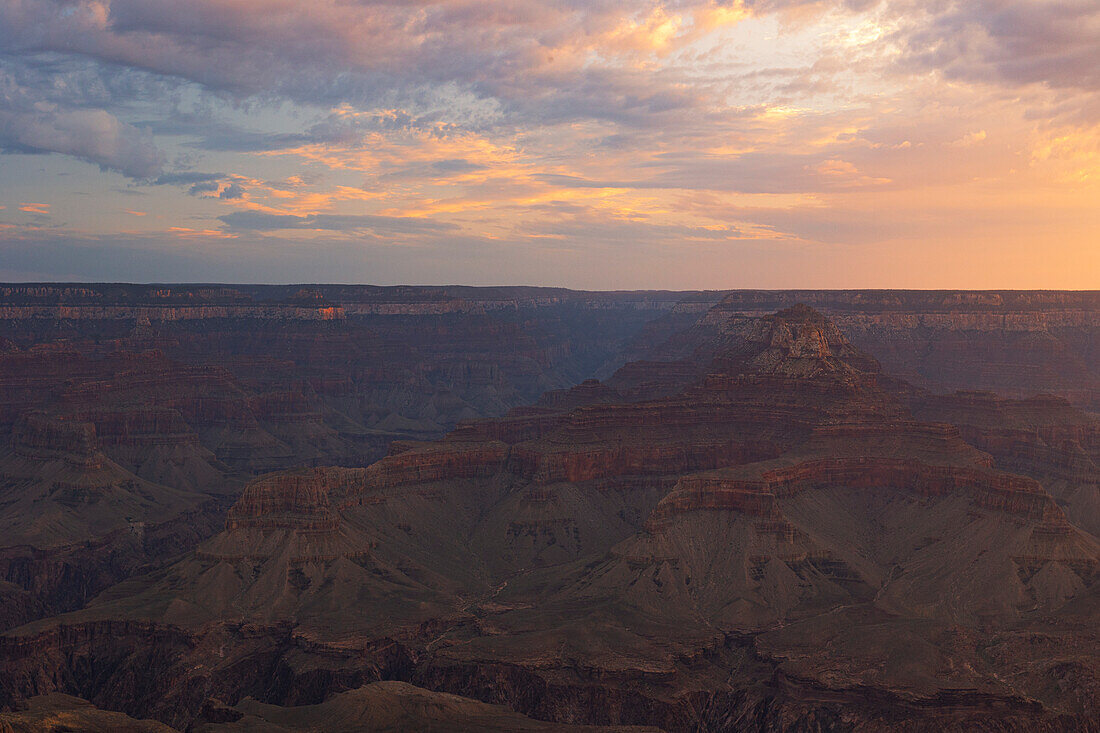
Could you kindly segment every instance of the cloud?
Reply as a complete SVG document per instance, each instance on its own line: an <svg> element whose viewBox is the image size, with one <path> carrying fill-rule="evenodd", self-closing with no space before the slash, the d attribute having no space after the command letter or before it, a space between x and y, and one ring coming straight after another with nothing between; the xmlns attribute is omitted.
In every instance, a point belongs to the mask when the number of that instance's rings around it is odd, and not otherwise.
<svg viewBox="0 0 1100 733"><path fill-rule="evenodd" d="M474 263L490 245L519 258L544 246L576 254L587 246L623 256L630 246L647 249L647 264L664 273L668 258L703 248L804 245L910 246L923 235L944 242L943 221L1000 223L994 212L1017 211L1030 192L1057 191L1060 219L1033 214L1035 221L1063 221L1076 232L1100 174L1100 6L1093 0L521 0L428 0L411 4L386 0L191 0L12 0L0 6L0 147L9 153L62 153L160 187L131 185L121 193L145 192L170 235L192 246L222 234L234 248L285 237L347 245L415 240L419 248L440 247ZM64 194L84 193L88 171L70 184L56 177L59 212ZM546 258L529 254L527 265L543 273ZM0 171L0 184L18 183L18 173ZM87 215L79 227L110 227ZM895 215L907 226L902 234L886 220Z"/></svg>
<svg viewBox="0 0 1100 733"><path fill-rule="evenodd" d="M100 75L87 63L53 55L48 58L26 57L12 53L11 28L4 28L4 17L25 8L22 2L0 7L0 125L0 151L8 153L60 154L74 157L135 179L145 180L160 174L166 157L155 143L149 130L123 121L111 107L119 94L136 94L151 91L125 70L116 70Z"/></svg>
<svg viewBox="0 0 1100 733"><path fill-rule="evenodd" d="M267 97L321 105L347 103L366 108L400 108L442 112L473 128L500 113L558 117L581 116L638 120L649 114L670 112L696 102L694 93L674 85L660 84L632 62L669 52L687 39L694 14L712 9L709 0L625 4L596 0L580 6L567 1L522 0L490 8L478 0L435 0L417 8L376 0L322 0L306 5L286 0L271 3L194 0L185 6L166 0L76 0L64 4L46 0L20 0L0 10L0 50L30 56L62 54L95 60L107 68L123 67L242 98ZM269 136L237 135L237 139L207 140L205 145L241 147L274 144Z"/></svg>
<svg viewBox="0 0 1100 733"><path fill-rule="evenodd" d="M749 17L826 18L829 24L859 19L837 38L858 39L859 63L901 75L937 69L949 78L1014 85L1041 82L1053 87L1097 91L1100 11L1092 0L983 0L927 3L914 0L678 0L625 3L597 0L580 5L566 0L524 0L492 7L478 0L430 0L415 9L381 0L320 0L316 3L196 0L184 6L169 0L19 0L0 9L0 49L31 66L62 57L67 83L52 90L52 99L70 95L67 106L127 104L156 93L173 109L168 117L149 121L153 134L190 136L183 144L208 152L271 152L313 145L365 145L374 134L421 132L432 135L508 133L569 124L606 125L604 139L621 145L634 132L659 131L685 140L722 132L739 111L724 99L737 86L759 96L832 94L844 89L841 79L852 74L853 48L819 48L819 58L804 68L769 69L741 60L742 72L722 71L715 49L697 45L704 36ZM336 110L293 131L255 130L178 109L179 96L196 90L256 106L288 102ZM23 127L38 128L47 148L80 156L135 177L147 176L158 166L151 139L123 126L112 136L134 150L127 155L107 130L85 136L105 139L97 148L58 141L67 137L41 120L28 120ZM58 75L56 68L31 84L41 91ZM472 172L440 163L438 173ZM1076 114L1092 107L1078 99ZM76 118L53 126L72 128Z"/></svg>
<svg viewBox="0 0 1100 733"><path fill-rule="evenodd" d="M0 148L7 152L38 153L58 153L71 156L136 179L148 179L158 175L164 164L164 155L157 147L148 131L139 129L121 121L105 110L16 110L0 108Z"/></svg>
<svg viewBox="0 0 1100 733"><path fill-rule="evenodd" d="M158 185L176 185L185 186L189 195L201 197L206 196L215 196L223 200L243 198L245 190L242 186L229 180L231 177L224 173L214 173L194 171L178 171L161 175L151 183Z"/></svg>
<svg viewBox="0 0 1100 733"><path fill-rule="evenodd" d="M171 236L179 238L228 239L237 238L237 234L214 229L197 229L186 227L169 227L166 232Z"/></svg>
<svg viewBox="0 0 1100 733"><path fill-rule="evenodd" d="M904 63L914 67L939 69L952 79L998 83L1009 85L1044 84L1057 89L1070 89L1092 93L1100 92L1100 7L1092 0L957 0L936 14L915 13L911 3L901 3L898 10L914 14L924 22L912 25L900 39L905 49Z"/></svg>
<svg viewBox="0 0 1100 733"><path fill-rule="evenodd" d="M572 188L643 189L672 189L761 193L793 193L818 192L858 186L884 185L891 182L888 178L863 175L851 162L828 157L828 151L811 155L786 153L781 151L755 152L738 155L715 155L685 151L662 155L644 164L652 170L650 176L636 180L590 180L576 176L557 174L536 174L537 179L553 185ZM637 167L634 172L645 173L645 167Z"/></svg>
<svg viewBox="0 0 1100 733"><path fill-rule="evenodd" d="M987 138L987 134L985 130L978 130L980 131L970 132L953 141L949 144L955 147L968 147L979 144Z"/></svg>
<svg viewBox="0 0 1100 733"><path fill-rule="evenodd" d="M368 231L378 233L397 234L439 233L454 230L454 225L427 219L372 215L350 215L314 214L305 216L276 214L254 211L238 211L218 217L229 230L242 232L246 231L255 232L288 230L292 229L355 232Z"/></svg>
<svg viewBox="0 0 1100 733"><path fill-rule="evenodd" d="M161 185L170 184L192 185L205 182L218 181L226 176L222 173L212 173L192 171L184 171L161 174L153 183Z"/></svg>
<svg viewBox="0 0 1100 733"><path fill-rule="evenodd" d="M437 171L441 173L468 173L486 170L486 166L478 163L463 159L449 159L447 160L440 160L432 162L432 167Z"/></svg>
<svg viewBox="0 0 1100 733"><path fill-rule="evenodd" d="M194 184L189 187L188 192L190 195L199 196L206 194L214 194L218 192L220 185L218 181L214 180L209 180L207 181L201 181Z"/></svg>

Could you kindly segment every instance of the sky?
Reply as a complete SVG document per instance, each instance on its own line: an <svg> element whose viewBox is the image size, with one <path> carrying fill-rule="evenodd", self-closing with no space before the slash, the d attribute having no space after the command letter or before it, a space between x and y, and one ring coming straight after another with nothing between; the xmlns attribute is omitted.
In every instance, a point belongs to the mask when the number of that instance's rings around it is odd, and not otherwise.
<svg viewBox="0 0 1100 733"><path fill-rule="evenodd" d="M1093 0L584 0L0 0L0 280L425 284L531 284L589 288L1100 288L1100 2Z"/></svg>

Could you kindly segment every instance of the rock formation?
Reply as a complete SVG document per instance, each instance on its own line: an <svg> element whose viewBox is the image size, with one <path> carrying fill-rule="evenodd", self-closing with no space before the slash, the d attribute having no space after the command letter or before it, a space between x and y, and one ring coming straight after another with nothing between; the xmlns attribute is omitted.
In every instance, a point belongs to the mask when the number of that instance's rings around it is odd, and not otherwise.
<svg viewBox="0 0 1100 733"><path fill-rule="evenodd" d="M602 382L587 381L496 419L465 422L439 441L395 441L386 457L369 466L301 468L253 478L228 512L223 530L172 564L114 585L81 610L9 630L0 640L0 706L56 691L79 696L105 709L152 716L169 725L296 725L300 720L338 721L363 700L386 694L386 709L424 711L426 691L376 684L397 679L427 690L470 697L554 724L653 725L665 730L929 729L1087 730L1099 712L1100 541L1081 522L1095 488L1095 421L1062 399L1006 400L990 396L929 394L889 376L830 319L804 305L750 318L725 299L691 326ZM26 450L49 450L95 464L86 433L25 424ZM430 698L469 721L502 719L471 702ZM295 398L279 398L267 416L310 414ZM195 406L176 404L187 423ZM94 660L102 675L84 674Z"/></svg>
<svg viewBox="0 0 1100 733"><path fill-rule="evenodd" d="M1021 398L1044 392L1059 394L1095 411L1100 405L1100 361L1095 350L1100 326L1100 292L1018 291L953 292L949 291L736 291L727 295L711 316L719 318L737 314L754 317L797 303L806 303L827 315L856 346L878 358L889 372L922 387L938 390L993 390L1005 396Z"/></svg>
<svg viewBox="0 0 1100 733"><path fill-rule="evenodd" d="M458 298L447 289L0 285L0 528L0 624L4 629L39 616L80 607L102 589L143 568L190 549L223 522L224 512L250 478L270 471L329 464L364 466L385 455L392 440L434 438L460 420L499 414L551 388L567 386L615 357L617 344L680 297L672 294L587 294L501 289Z"/></svg>

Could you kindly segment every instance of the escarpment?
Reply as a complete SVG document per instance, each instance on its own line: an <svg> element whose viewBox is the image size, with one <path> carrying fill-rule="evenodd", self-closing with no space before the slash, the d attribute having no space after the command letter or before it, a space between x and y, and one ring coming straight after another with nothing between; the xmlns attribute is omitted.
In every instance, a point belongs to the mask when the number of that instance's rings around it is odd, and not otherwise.
<svg viewBox="0 0 1100 733"><path fill-rule="evenodd" d="M249 483L236 503L229 510L226 521L226 530L232 530L243 527L275 527L282 517L296 526L323 528L335 523L335 516L331 511L329 497L331 492L338 492L347 485L350 476L360 476L362 471L334 469L315 469L311 471L270 475Z"/></svg>
<svg viewBox="0 0 1100 733"><path fill-rule="evenodd" d="M738 510L739 502L753 496L759 497L758 502L749 502L748 507L773 505L775 500L820 488L840 488L898 490L924 497L939 497L962 494L973 500L976 506L1003 512L1041 523L1048 528L1068 528L1069 524L1051 496L1036 481L1020 476L973 467L928 465L915 460L875 457L846 458L825 458L762 471L758 478L698 479L686 480L659 504L650 519L655 525L674 515L698 510L725 509Z"/></svg>
<svg viewBox="0 0 1100 733"><path fill-rule="evenodd" d="M18 398L26 448L64 471L128 470L151 445L198 446L233 490L194 492L193 500L234 496L216 530L173 558L128 575L59 615L7 630L0 639L0 705L9 708L51 692L89 700L102 710L149 715L179 728L215 731L225 720L270 726L300 719L319 726L363 699L409 700L421 722L437 712L490 724L500 712L447 697L455 694L506 707L508 724L542 726L653 724L672 731L938 728L1089 729L1100 690L1100 542L1087 524L1089 487L1096 486L1096 423L1073 395L1020 398L978 393L938 394L903 382L889 369L902 353L897 330L919 310L930 333L992 333L991 319L1020 324L1005 312L1060 312L1043 323L1068 344L1089 298L1026 302L1011 294L819 294L814 308L787 302L788 294L698 295L638 335L643 361L563 382L599 351L561 336L564 320L521 338L516 320L544 296L578 305L569 293L501 293L462 301L411 291L384 302L338 300L336 288L321 295L345 308L345 318L315 332L289 324L280 333L177 330L172 335L207 355L241 335L234 363L216 371L169 350L132 358L125 374L106 376L91 355L74 361L74 378L46 408L24 409L29 391ZM845 328L860 313L873 315L877 335L897 348L871 356ZM32 615L29 590L12 582L0 589L17 623ZM385 336L370 367L354 353L369 328ZM623 301L610 297L579 313L627 314ZM135 493L162 497L163 484L135 477ZM392 318L429 336L398 340ZM142 372L179 377L178 393ZM500 416L469 409L476 393ZM947 368L931 356L912 371ZM497 352L509 338L516 348L506 359ZM651 306L633 294L630 313ZM302 458L296 467L281 466L283 454Z"/></svg>
<svg viewBox="0 0 1100 733"><path fill-rule="evenodd" d="M1000 467L1025 474L1039 480L1064 508L1071 520L1096 536L1100 533L1100 420L1075 408L1065 398L1049 395L1042 395L1021 400L1005 399L988 392L958 392L948 395L921 395L912 400L915 414L953 422L970 443L989 453Z"/></svg>
<svg viewBox="0 0 1100 733"><path fill-rule="evenodd" d="M0 472L4 477L0 507L5 574L19 589L3 596L15 619L79 607L104 588L148 564L191 549L224 523L224 512L251 477L267 472L334 463L363 467L383 456L392 440L432 438L460 420L501 413L549 388L564 387L611 358L617 342L667 306L647 295L585 299L563 292L550 299L502 291L497 302L457 306L448 291L350 289L335 303L326 292L263 288L98 286L11 286L0 291L0 307L7 316L0 324ZM410 468L406 483L428 475Z"/></svg>
<svg viewBox="0 0 1100 733"><path fill-rule="evenodd" d="M77 420L54 419L40 413L28 413L23 416L13 429L11 441L13 453L28 459L43 461L59 460L76 468L96 469L101 467L102 461L94 424Z"/></svg>
<svg viewBox="0 0 1100 733"><path fill-rule="evenodd" d="M196 492L156 484L129 471L106 454L94 423L82 420L77 414L24 413L13 429L10 447L0 453L0 581L10 584L10 593L0 594L0 615L24 620L78 608L102 590L151 563L179 555L216 530L220 508L216 500Z"/></svg>
<svg viewBox="0 0 1100 733"><path fill-rule="evenodd" d="M266 287L8 286L0 296L0 305L15 309L0 331L12 346L0 355L0 427L12 425L23 411L43 408L104 412L134 405L176 410L205 447L231 469L255 474L297 466L333 463L364 465L382 456L393 438L435 438L460 421L502 414L548 390L568 387L615 359L618 344L681 297L675 294L592 294L507 288L481 292L439 288L311 288L308 297L291 288ZM323 309L346 309L344 315L328 321Z"/></svg>
<svg viewBox="0 0 1100 733"><path fill-rule="evenodd" d="M323 468L268 475L250 482L227 514L224 531L199 547L195 554L197 560L218 563L264 562L275 557L299 572L304 564L330 562L340 557L358 558L369 551L371 543L360 544L349 540L342 531L334 502L362 477L363 470Z"/></svg>
<svg viewBox="0 0 1100 733"><path fill-rule="evenodd" d="M824 313L859 348L875 356L891 372L924 387L940 390L994 390L1008 397L1028 397L1043 392L1060 394L1094 410L1098 403L1100 379L1094 345L1100 324L1100 295L1096 291L1064 292L995 291L982 292L918 291L739 291L728 294L709 316L715 320L736 315L754 317L797 303L805 303Z"/></svg>

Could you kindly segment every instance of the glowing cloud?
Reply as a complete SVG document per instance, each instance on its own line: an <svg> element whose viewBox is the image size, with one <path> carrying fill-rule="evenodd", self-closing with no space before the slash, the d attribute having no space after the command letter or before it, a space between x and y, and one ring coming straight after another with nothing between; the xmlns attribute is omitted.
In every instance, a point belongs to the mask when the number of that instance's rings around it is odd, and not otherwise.
<svg viewBox="0 0 1100 733"><path fill-rule="evenodd" d="M653 0L618 2L435 0L413 4L384 1L134 0L19 0L0 7L0 151L0 184L9 200L51 200L0 207L0 254L47 240L100 248L124 234L153 261L175 241L208 242L209 277L218 278L220 262L254 257L256 279L294 280L301 247L337 247L332 278L394 282L418 272L452 282L542 282L591 287L805 285L1096 287L1100 146L1100 5L1084 0L983 0L937 3L896 0ZM29 257L28 272L71 271L67 266ZM130 230L102 212L125 212ZM975 262L993 263L985 281Z"/></svg>

